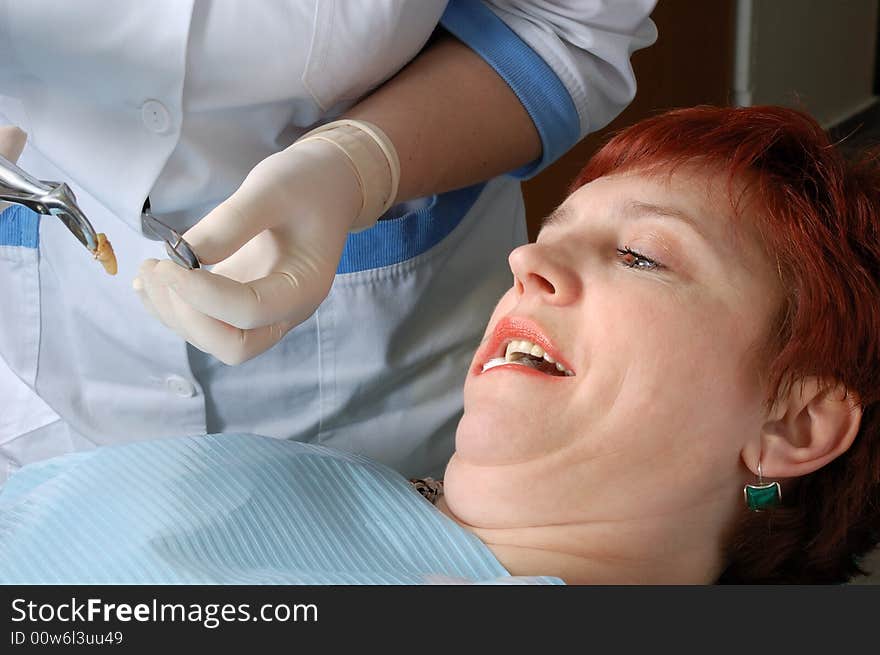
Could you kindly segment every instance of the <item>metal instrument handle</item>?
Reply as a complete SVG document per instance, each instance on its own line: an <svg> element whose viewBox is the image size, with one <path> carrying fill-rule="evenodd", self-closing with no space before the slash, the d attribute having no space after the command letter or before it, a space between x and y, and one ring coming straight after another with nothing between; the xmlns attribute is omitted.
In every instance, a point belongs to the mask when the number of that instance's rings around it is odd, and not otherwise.
<svg viewBox="0 0 880 655"><path fill-rule="evenodd" d="M97 235L94 229L78 205L74 194L67 184L38 180L4 157L0 156L0 200L25 206L39 214L57 216L83 245L93 253L97 248Z"/></svg>

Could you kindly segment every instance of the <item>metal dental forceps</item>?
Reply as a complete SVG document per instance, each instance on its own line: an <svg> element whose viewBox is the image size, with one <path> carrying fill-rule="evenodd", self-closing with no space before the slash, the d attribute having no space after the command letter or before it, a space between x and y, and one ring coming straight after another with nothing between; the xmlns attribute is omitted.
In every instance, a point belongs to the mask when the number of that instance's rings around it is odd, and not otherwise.
<svg viewBox="0 0 880 655"><path fill-rule="evenodd" d="M38 180L0 155L0 200L25 206L42 215L50 215L58 217L82 244L92 253L98 256L99 240L96 232L78 205L73 191L64 183ZM143 206L142 223L165 244L168 255L177 264L188 269L200 268L199 260L192 249L179 233L163 223L150 213L149 201Z"/></svg>
<svg viewBox="0 0 880 655"><path fill-rule="evenodd" d="M191 247L178 232L158 219L151 213L149 197L147 198L142 211L142 224L148 229L160 240L164 241L167 254L177 264L187 269L191 270L200 268L200 262Z"/></svg>
<svg viewBox="0 0 880 655"><path fill-rule="evenodd" d="M74 192L64 183L41 181L36 179L0 155L0 200L25 206L42 215L52 215L58 217L82 244L92 253L96 253L98 246L97 233L77 204Z"/></svg>

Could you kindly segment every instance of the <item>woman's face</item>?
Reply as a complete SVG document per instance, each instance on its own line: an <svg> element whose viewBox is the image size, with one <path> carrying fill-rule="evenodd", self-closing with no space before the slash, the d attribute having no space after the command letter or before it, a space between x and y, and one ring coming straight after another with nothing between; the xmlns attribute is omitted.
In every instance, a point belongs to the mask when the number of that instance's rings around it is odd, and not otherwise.
<svg viewBox="0 0 880 655"><path fill-rule="evenodd" d="M724 176L712 177L695 168L683 168L670 177L631 172L598 179L573 193L542 228L536 243L515 249L509 259L515 282L496 307L466 379L463 416L456 435L456 451L446 471L447 503L458 519L475 526L502 527L667 515L697 504L740 502L746 472L739 453L746 441L757 437L766 418L762 350L783 297L775 264L761 246L747 207L736 219ZM487 362L499 364L512 340L514 350L534 349L530 364L505 363L483 370ZM569 371L550 363L539 364L543 351ZM511 353L505 360L527 357Z"/></svg>

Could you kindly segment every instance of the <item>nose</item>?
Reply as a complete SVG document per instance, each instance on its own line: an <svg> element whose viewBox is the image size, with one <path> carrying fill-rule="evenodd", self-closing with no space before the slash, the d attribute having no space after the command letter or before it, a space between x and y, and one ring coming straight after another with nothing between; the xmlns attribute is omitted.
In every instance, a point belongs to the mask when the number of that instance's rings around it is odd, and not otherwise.
<svg viewBox="0 0 880 655"><path fill-rule="evenodd" d="M514 249L509 256L509 264L514 276L514 289L517 296L530 295L538 295L543 301L558 305L566 305L577 299L582 292L582 282L577 272L563 263L559 257L554 257L554 253L550 247L544 244L530 243Z"/></svg>

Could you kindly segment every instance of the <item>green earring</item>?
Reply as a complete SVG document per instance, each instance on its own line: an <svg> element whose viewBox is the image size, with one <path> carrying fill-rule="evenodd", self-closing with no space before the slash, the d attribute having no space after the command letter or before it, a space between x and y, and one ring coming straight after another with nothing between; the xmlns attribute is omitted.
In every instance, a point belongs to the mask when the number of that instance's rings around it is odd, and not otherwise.
<svg viewBox="0 0 880 655"><path fill-rule="evenodd" d="M781 500L781 487L778 481L774 482L764 483L762 475L760 459L758 465L758 484L746 484L744 487L744 494L746 505L751 511L761 511L780 504Z"/></svg>

